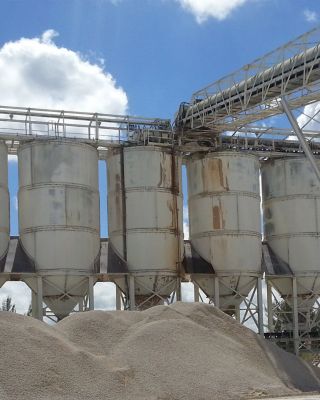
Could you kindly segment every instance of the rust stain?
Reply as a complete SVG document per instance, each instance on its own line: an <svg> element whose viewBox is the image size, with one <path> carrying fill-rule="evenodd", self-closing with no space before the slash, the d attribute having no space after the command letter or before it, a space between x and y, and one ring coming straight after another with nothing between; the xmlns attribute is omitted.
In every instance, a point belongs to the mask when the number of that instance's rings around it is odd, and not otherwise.
<svg viewBox="0 0 320 400"><path fill-rule="evenodd" d="M173 199L167 200L167 206L170 212L171 216L171 229L177 229L176 223L177 221L177 216L178 210L176 206L175 207L176 200L174 195L172 198Z"/></svg>
<svg viewBox="0 0 320 400"><path fill-rule="evenodd" d="M202 173L203 188L204 192L211 191L213 185L216 191L218 185L227 191L229 190L228 180L224 170L223 164L222 160L217 158L218 159L207 159L205 164L203 164Z"/></svg>
<svg viewBox="0 0 320 400"><path fill-rule="evenodd" d="M214 206L213 209L213 228L216 229L221 229L221 211L219 207L218 206Z"/></svg>
<svg viewBox="0 0 320 400"><path fill-rule="evenodd" d="M219 206L214 206L213 209L213 229L224 229L225 227L225 221L223 217L222 207L221 202L221 200L219 200Z"/></svg>

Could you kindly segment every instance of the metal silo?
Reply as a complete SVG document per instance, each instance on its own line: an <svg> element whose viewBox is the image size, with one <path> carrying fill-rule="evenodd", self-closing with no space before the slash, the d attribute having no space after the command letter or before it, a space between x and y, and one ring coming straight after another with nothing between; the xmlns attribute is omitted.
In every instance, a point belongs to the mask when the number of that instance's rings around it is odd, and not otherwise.
<svg viewBox="0 0 320 400"><path fill-rule="evenodd" d="M320 239L319 235L320 217L320 187L319 182L307 158L282 158L265 161L262 166L262 178L265 238L269 246L272 257L279 269L276 273L286 275L291 274L297 278L297 286L298 304L306 308L311 307L317 296L312 293L319 293L320 289L319 275L320 271ZM276 275L271 281L286 301L291 302L293 288L290 280L281 278L276 279Z"/></svg>
<svg viewBox="0 0 320 400"><path fill-rule="evenodd" d="M0 205L1 209L0 216L0 271L4 269L5 257L8 249L9 241L10 230L9 228L10 224L9 219L9 202L8 179L8 158L7 147L4 143L0 141Z"/></svg>
<svg viewBox="0 0 320 400"><path fill-rule="evenodd" d="M259 161L254 155L231 152L223 152L209 153L204 155L200 153L192 155L187 161L189 208L190 240L192 249L202 259L211 265L213 276L219 278L216 282L207 275L197 274L196 266L192 279L205 293L210 299L214 299L216 306L219 302L220 308L232 314L236 313L239 306L255 285L256 279L261 273L261 248L259 174Z"/></svg>
<svg viewBox="0 0 320 400"><path fill-rule="evenodd" d="M84 277L93 273L98 259L100 248L100 235L98 177L98 154L96 148L90 145L60 139L47 141L34 141L26 143L20 146L18 151L19 169L19 221L20 239L23 250L34 265L35 271L43 277L43 300L60 320L72 311L76 304L83 300L87 290L87 286Z"/></svg>
<svg viewBox="0 0 320 400"><path fill-rule="evenodd" d="M125 270L135 277L134 293L135 302L140 308L156 304L169 297L174 290L176 285L178 269L182 258L183 250L182 216L181 173L181 158L173 154L171 149L152 146L140 146L138 147L127 147L111 150L107 160L108 184L108 224L110 243L110 250L125 266ZM116 283L124 293L129 293L128 281L117 279ZM116 262L109 268L115 268Z"/></svg>

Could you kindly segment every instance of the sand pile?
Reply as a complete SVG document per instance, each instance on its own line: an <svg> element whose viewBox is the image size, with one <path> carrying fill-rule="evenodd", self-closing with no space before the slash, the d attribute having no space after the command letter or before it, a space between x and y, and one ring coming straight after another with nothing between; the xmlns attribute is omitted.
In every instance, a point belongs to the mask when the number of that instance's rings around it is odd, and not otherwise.
<svg viewBox="0 0 320 400"><path fill-rule="evenodd" d="M165 400L246 399L269 395L288 395L305 390L314 391L320 389L319 380L308 366L289 354L277 349L212 306L201 304L177 303L169 307L158 306L143 312L109 312L97 311L72 315L53 327L28 317L4 312L0 313L0 399L34 400L43 399L55 400L62 399Z"/></svg>

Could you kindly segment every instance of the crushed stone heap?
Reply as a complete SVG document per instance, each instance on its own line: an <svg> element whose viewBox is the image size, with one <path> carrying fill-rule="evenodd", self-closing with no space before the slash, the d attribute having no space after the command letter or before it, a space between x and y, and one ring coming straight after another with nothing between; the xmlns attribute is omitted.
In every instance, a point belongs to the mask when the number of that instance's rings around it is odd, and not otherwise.
<svg viewBox="0 0 320 400"><path fill-rule="evenodd" d="M182 400L247 399L268 396L297 394L303 391L320 391L320 382L314 370L294 356L279 349L212 306L198 303L176 303L170 306L157 306L142 312L116 311L94 311L75 314L66 318L53 327L32 318L0 311L0 400L45 400L86 400L90 399L135 400Z"/></svg>

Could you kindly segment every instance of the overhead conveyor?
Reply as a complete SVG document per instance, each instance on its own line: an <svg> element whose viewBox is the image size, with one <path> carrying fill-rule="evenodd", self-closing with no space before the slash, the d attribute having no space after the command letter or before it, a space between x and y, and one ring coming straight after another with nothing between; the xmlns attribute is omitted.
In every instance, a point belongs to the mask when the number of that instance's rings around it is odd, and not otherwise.
<svg viewBox="0 0 320 400"><path fill-rule="evenodd" d="M175 123L176 127L182 135L191 136L196 131L204 132L206 130L216 133L227 131L235 131L244 126L283 112L280 98L285 96L291 109L301 107L319 100L320 60L320 27L303 35L259 59L256 60L237 71L217 81L194 93L190 102L181 104Z"/></svg>

